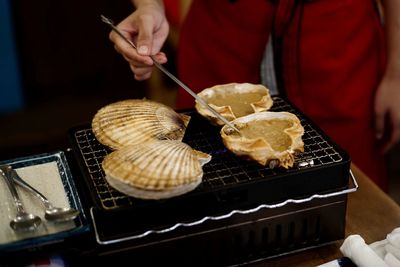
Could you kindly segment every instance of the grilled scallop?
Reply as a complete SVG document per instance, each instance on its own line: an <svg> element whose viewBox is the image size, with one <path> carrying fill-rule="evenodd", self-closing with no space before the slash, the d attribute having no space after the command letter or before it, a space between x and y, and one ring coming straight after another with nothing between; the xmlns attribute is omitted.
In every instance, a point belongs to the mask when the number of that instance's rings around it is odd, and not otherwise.
<svg viewBox="0 0 400 267"><path fill-rule="evenodd" d="M173 109L160 103L148 100L131 99L113 103L102 108L96 113L92 121L92 129L97 140L104 145L114 149L118 149L124 146L137 144L154 140L182 140L187 126L191 117L185 115L176 113Z"/></svg>
<svg viewBox="0 0 400 267"><path fill-rule="evenodd" d="M273 102L268 89L264 86L260 84L240 83L229 83L231 84L218 85L205 89L198 94L201 97L212 107L229 121L254 113L268 110L272 106ZM199 103L196 102L195 107L199 114L211 121L213 124L220 125L224 125L224 123L220 120L211 112Z"/></svg>
<svg viewBox="0 0 400 267"><path fill-rule="evenodd" d="M203 173L202 166L211 160L211 156L202 152L194 150L186 144L178 141L170 140L156 141L128 146L113 152L106 156L102 163L102 166L106 175L106 179L110 185L119 191L133 197L145 199L159 199L168 198L186 193L196 188L202 180Z"/></svg>
<svg viewBox="0 0 400 267"><path fill-rule="evenodd" d="M237 155L254 160L265 166L267 163L271 167L281 166L285 168L293 167L295 152L304 152L304 144L301 137L304 133L304 129L296 115L288 112L261 112L252 114L236 119L232 123L240 130L240 134L233 130L226 125L220 131L224 145L230 150Z"/></svg>

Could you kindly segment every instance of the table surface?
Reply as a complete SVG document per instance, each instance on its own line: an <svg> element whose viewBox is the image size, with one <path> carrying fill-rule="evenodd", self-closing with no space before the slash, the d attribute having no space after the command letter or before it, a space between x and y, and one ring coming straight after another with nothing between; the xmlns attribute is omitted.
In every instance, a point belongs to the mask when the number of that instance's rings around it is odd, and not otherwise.
<svg viewBox="0 0 400 267"><path fill-rule="evenodd" d="M349 193L347 205L346 224L345 237L354 234L359 234L364 238L367 244L377 241L385 239L387 234L391 232L395 227L400 227L400 206L385 193L380 189L364 174L359 170L356 166L352 165L352 170L359 186L356 192ZM333 260L342 257L342 255L339 249L344 240L340 240L329 245L324 246L271 259L247 265L251 267L278 266L283 266L287 267L294 266L298 267L309 266L316 266Z"/></svg>
<svg viewBox="0 0 400 267"><path fill-rule="evenodd" d="M353 164L351 168L359 186L357 191L349 194L347 208L345 237L354 234L358 234L362 236L367 244L380 240L385 239L387 234L391 232L395 227L400 227L400 206L378 187L364 174ZM344 240L340 240L332 244L325 246L265 261L252 264L249 266L294 266L298 267L305 266L316 266L333 260L343 256L339 249Z"/></svg>

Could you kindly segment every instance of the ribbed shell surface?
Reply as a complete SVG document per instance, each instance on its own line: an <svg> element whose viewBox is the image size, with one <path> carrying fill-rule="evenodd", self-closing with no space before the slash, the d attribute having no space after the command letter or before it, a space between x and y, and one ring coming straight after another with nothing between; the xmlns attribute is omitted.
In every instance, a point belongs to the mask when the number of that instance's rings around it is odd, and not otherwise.
<svg viewBox="0 0 400 267"><path fill-rule="evenodd" d="M102 108L96 113L92 121L92 129L96 137L99 142L114 149L118 149L124 146L138 144L154 140L182 140L184 134L190 117L176 113L172 108L156 102L148 100L131 99L113 103Z"/></svg>
<svg viewBox="0 0 400 267"><path fill-rule="evenodd" d="M201 180L203 173L200 161L199 154L189 146L179 141L166 140L164 141L156 141L132 146L128 146L113 152L105 157L102 164L104 170L107 176L117 179L122 182L138 188L150 190L165 190Z"/></svg>

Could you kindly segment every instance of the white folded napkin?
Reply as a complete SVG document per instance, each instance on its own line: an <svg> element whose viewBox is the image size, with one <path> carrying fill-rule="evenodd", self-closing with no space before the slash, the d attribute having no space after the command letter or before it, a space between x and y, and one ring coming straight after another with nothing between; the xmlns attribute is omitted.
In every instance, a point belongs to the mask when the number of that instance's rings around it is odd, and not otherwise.
<svg viewBox="0 0 400 267"><path fill-rule="evenodd" d="M349 235L345 240L340 248L340 249L344 256L350 258L353 262L355 264L359 267L388 267L384 260L377 255L365 242L363 238L359 235Z"/></svg>
<svg viewBox="0 0 400 267"><path fill-rule="evenodd" d="M388 253L384 256L384 260L387 265L391 267L399 267L400 265L400 261L394 256L392 255L394 254Z"/></svg>
<svg viewBox="0 0 400 267"><path fill-rule="evenodd" d="M398 248L400 248L400 228L397 228L392 231L392 232L387 235L386 239L394 246Z"/></svg>
<svg viewBox="0 0 400 267"><path fill-rule="evenodd" d="M342 245L340 249L344 256L349 258L359 267L400 267L400 227L395 229L387 235L386 239L379 241L377 241L369 245L366 244L363 238L359 235L351 235L346 238Z"/></svg>
<svg viewBox="0 0 400 267"><path fill-rule="evenodd" d="M388 242L385 238L385 240L376 241L376 242L370 244L369 246L379 257L383 259L386 253L385 246Z"/></svg>
<svg viewBox="0 0 400 267"><path fill-rule="evenodd" d="M400 248L398 248L389 243L385 245L385 249L387 253L390 253L397 258L400 259Z"/></svg>

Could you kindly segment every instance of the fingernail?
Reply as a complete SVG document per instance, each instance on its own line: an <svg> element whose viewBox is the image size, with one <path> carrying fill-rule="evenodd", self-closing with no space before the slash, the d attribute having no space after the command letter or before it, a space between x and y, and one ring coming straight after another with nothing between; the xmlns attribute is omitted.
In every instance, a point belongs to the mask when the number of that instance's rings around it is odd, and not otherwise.
<svg viewBox="0 0 400 267"><path fill-rule="evenodd" d="M138 49L138 53L143 55L147 55L149 50L147 46L140 46Z"/></svg>

